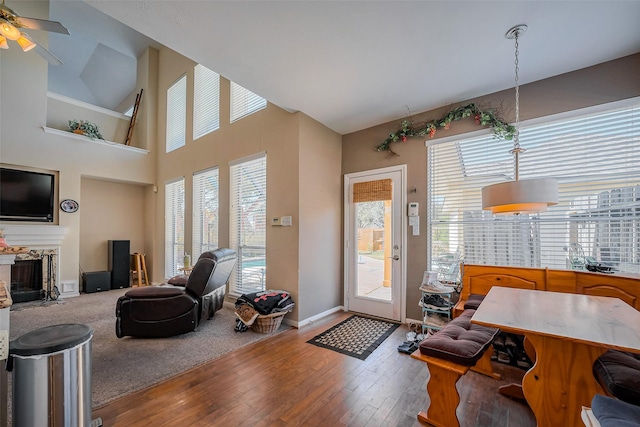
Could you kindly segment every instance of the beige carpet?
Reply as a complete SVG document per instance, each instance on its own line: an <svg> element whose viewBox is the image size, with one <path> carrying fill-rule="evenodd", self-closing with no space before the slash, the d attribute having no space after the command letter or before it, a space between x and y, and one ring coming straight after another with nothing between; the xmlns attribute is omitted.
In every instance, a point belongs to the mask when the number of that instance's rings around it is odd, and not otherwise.
<svg viewBox="0 0 640 427"><path fill-rule="evenodd" d="M273 336L249 331L242 333L235 332L235 316L232 308L226 306L215 315L213 319L202 322L197 331L169 338L155 339L117 338L115 334L115 308L117 299L128 289L123 289L82 295L78 297L44 303L38 302L15 304L10 313L10 339L14 339L30 331L51 325L69 323L77 323L89 325L94 331L92 342L92 407L99 406L116 398L159 382L246 345ZM282 324L276 333L290 328Z"/></svg>

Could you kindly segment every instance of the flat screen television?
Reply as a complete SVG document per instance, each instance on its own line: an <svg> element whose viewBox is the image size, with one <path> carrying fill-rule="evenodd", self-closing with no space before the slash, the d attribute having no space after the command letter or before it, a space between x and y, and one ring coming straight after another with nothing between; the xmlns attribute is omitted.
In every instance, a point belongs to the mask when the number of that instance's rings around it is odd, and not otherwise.
<svg viewBox="0 0 640 427"><path fill-rule="evenodd" d="M53 174L6 168L0 168L0 220L9 221L53 222L54 218L55 178Z"/></svg>

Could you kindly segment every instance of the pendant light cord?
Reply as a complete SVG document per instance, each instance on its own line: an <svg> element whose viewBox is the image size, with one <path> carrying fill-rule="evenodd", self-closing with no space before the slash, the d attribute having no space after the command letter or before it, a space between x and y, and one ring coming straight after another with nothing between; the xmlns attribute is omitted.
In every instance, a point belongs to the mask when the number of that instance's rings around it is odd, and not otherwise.
<svg viewBox="0 0 640 427"><path fill-rule="evenodd" d="M515 180L519 180L519 154L526 150L520 147L519 136L519 48L518 39L520 35L520 30L515 30L513 33L515 40L515 116L515 131L513 141L514 139L514 147L511 151L514 157Z"/></svg>

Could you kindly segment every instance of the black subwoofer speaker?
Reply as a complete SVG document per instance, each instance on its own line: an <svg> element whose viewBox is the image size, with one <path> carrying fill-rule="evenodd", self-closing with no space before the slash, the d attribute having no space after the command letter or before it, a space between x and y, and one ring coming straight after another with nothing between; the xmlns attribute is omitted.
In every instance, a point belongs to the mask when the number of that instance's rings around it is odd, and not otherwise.
<svg viewBox="0 0 640 427"><path fill-rule="evenodd" d="M111 272L111 289L125 288L130 286L130 240L108 240L108 267Z"/></svg>
<svg viewBox="0 0 640 427"><path fill-rule="evenodd" d="M84 292L89 293L97 292L102 291L106 291L111 289L111 273L108 271L100 271L96 272L83 272L83 288Z"/></svg>

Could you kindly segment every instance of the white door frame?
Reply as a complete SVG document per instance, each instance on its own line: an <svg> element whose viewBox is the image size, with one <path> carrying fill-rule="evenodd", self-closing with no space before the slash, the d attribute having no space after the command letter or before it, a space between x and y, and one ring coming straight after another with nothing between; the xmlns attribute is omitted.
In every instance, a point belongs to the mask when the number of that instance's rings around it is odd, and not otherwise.
<svg viewBox="0 0 640 427"><path fill-rule="evenodd" d="M350 244L357 244L357 242L350 242L349 238L352 234L350 216L351 214L349 192L349 186L351 178L358 178L381 173L400 172L401 178L400 200L397 202L401 204L401 234L400 239L401 243L400 252L400 283L394 285L400 286L400 321L404 323L406 320L406 302L407 238L407 166L404 164L382 168L352 173L344 175L344 189L343 193L344 201L344 212L343 261L344 269L343 273L344 293L344 311L349 311L349 281L352 265L350 261Z"/></svg>

